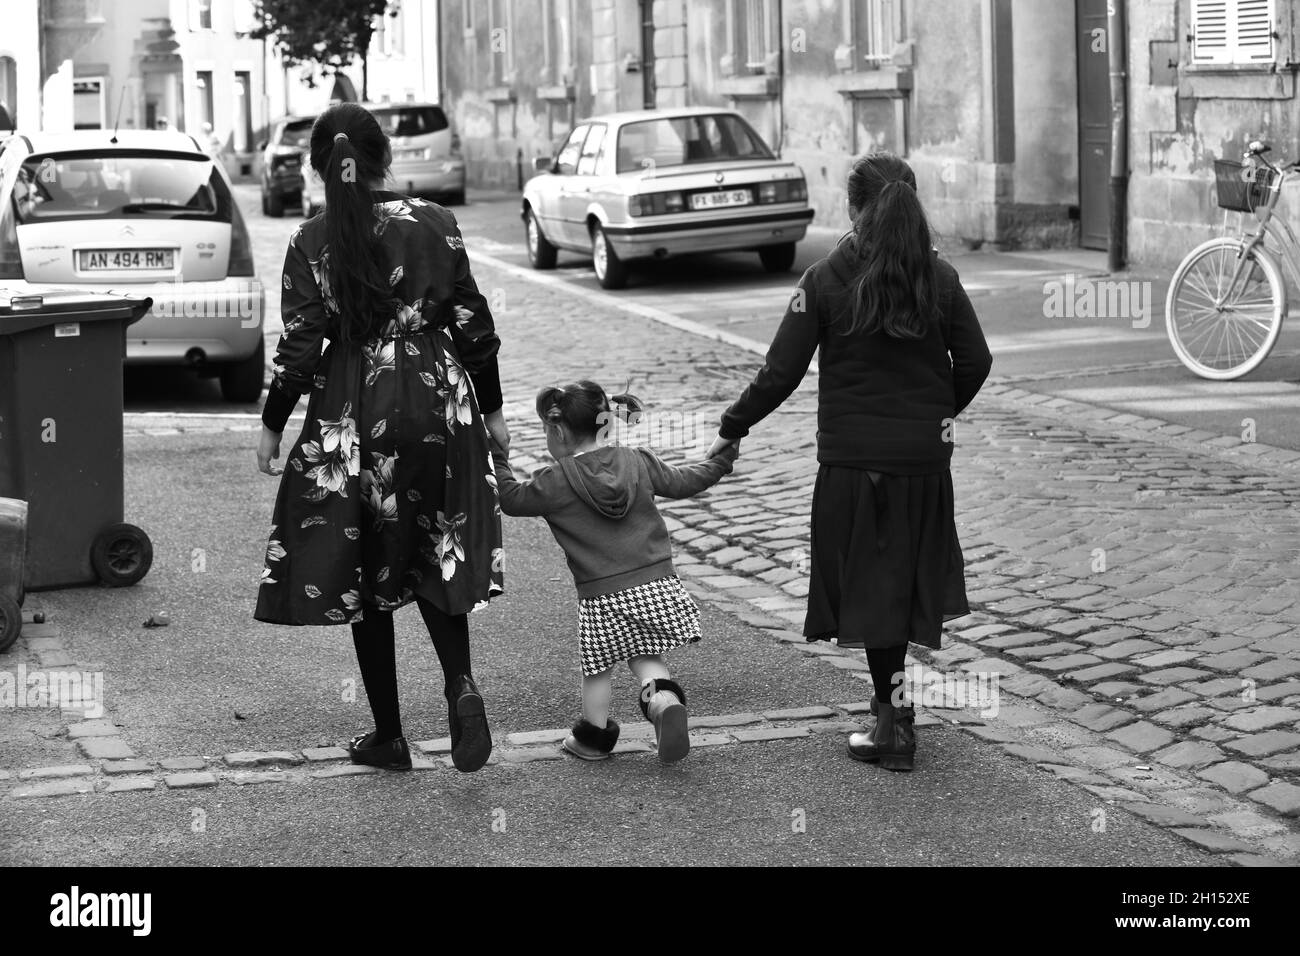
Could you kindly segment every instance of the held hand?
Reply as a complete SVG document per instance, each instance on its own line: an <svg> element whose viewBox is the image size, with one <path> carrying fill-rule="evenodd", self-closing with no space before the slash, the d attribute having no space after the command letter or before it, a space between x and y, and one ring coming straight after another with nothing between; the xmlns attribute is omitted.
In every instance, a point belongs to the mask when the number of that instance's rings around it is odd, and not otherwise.
<svg viewBox="0 0 1300 956"><path fill-rule="evenodd" d="M718 455L728 448L734 446L738 457L739 455L740 440L728 440L718 436L710 447L705 457L707 459L712 458Z"/></svg>
<svg viewBox="0 0 1300 956"><path fill-rule="evenodd" d="M263 473L272 476L282 475L282 469L274 466L271 461L279 459L280 455L281 434L273 431L264 425L262 431L257 454L258 470Z"/></svg>
<svg viewBox="0 0 1300 956"><path fill-rule="evenodd" d="M484 422L490 436L503 453L509 454L510 434L502 410L498 410L484 415Z"/></svg>

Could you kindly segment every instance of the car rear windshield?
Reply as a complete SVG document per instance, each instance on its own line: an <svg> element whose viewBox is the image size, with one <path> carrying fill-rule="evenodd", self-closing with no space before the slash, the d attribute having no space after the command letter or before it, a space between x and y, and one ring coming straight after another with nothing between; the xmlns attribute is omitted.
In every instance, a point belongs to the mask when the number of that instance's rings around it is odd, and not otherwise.
<svg viewBox="0 0 1300 956"><path fill-rule="evenodd" d="M648 168L658 168L733 160L755 160L772 159L773 155L757 134L740 117L725 114L705 115L638 121L624 125L619 132L616 171L622 173Z"/></svg>
<svg viewBox="0 0 1300 956"><path fill-rule="evenodd" d="M314 120L310 119L305 119L286 122L281 131L276 145L295 147L304 149L308 147Z"/></svg>
<svg viewBox="0 0 1300 956"><path fill-rule="evenodd" d="M406 137L427 135L447 129L449 125L443 110L437 106L377 107L372 112L384 132L391 137Z"/></svg>
<svg viewBox="0 0 1300 956"><path fill-rule="evenodd" d="M198 154L125 150L121 151L32 155L19 168L11 198L18 224L62 219L143 218L203 219L230 222L232 197L210 158Z"/></svg>

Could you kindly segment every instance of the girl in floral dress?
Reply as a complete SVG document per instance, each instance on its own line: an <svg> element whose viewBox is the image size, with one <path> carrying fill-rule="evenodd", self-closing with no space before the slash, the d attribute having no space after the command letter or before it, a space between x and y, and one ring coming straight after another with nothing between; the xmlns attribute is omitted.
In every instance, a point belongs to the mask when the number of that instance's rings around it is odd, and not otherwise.
<svg viewBox="0 0 1300 956"><path fill-rule="evenodd" d="M466 613L502 591L501 527L488 435L508 446L496 359L499 343L488 304L475 285L455 217L441 206L379 189L392 158L387 139L372 115L353 103L327 109L314 124L310 162L325 181L327 210L299 227L289 242L282 280L283 333L278 347L273 385L266 401L258 460L262 472L281 476L255 618L284 625L350 625L376 729L351 741L352 761L392 769L412 766L398 706L392 612L412 601L418 605L444 669L454 764L464 772L484 765L492 748L483 703L471 673ZM302 394L308 394L306 421L282 471L274 466L286 420Z"/></svg>

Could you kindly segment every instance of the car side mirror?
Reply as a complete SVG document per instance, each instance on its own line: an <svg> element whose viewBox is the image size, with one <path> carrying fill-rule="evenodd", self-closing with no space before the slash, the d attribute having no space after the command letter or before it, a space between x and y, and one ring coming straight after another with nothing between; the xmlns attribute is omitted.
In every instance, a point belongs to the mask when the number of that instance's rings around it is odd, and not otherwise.
<svg viewBox="0 0 1300 956"><path fill-rule="evenodd" d="M538 173L549 173L554 171L555 165L553 157L542 156L534 159L533 164L534 171Z"/></svg>

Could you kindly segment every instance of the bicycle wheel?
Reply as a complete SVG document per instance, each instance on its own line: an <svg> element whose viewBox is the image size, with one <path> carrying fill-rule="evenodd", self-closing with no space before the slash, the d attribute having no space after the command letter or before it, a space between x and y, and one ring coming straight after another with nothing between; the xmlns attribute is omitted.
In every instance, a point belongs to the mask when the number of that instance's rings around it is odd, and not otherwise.
<svg viewBox="0 0 1300 956"><path fill-rule="evenodd" d="M1172 280L1166 302L1166 321L1169 340L1180 361L1199 377L1215 380L1231 380L1251 372L1265 360L1278 338L1287 309L1286 288L1278 266L1269 253L1257 248L1252 251L1230 297L1226 295L1246 243L1240 239L1218 238L1199 245L1183 260Z"/></svg>

